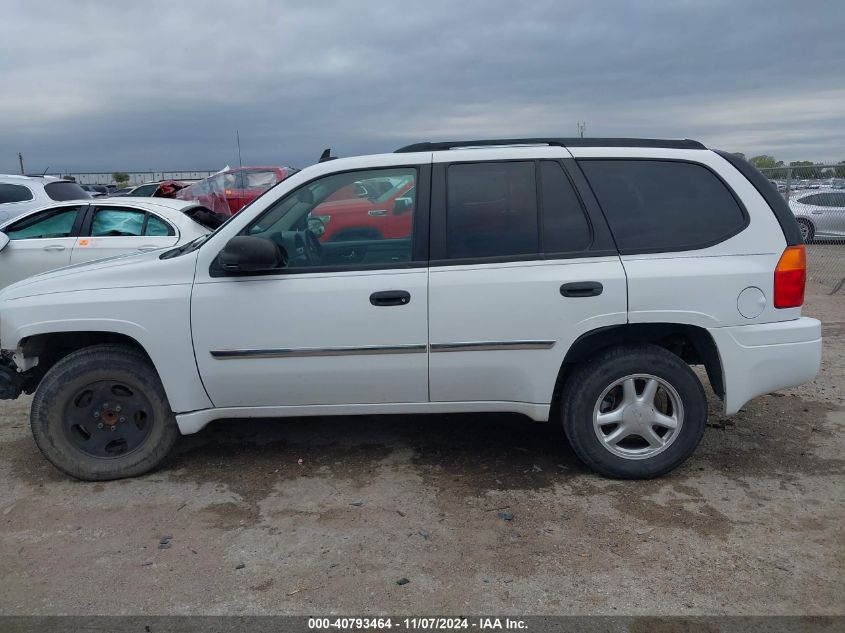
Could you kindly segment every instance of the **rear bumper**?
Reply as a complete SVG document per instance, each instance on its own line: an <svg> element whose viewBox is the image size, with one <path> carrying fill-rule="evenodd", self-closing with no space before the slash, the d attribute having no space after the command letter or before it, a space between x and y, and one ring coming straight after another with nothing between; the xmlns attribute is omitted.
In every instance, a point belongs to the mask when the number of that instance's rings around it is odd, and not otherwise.
<svg viewBox="0 0 845 633"><path fill-rule="evenodd" d="M721 361L725 385L724 409L727 415L735 413L747 402L757 396L781 389L800 385L813 381L820 369L822 348L821 323L815 319L804 317L794 320L772 323L708 329L717 345Z"/></svg>

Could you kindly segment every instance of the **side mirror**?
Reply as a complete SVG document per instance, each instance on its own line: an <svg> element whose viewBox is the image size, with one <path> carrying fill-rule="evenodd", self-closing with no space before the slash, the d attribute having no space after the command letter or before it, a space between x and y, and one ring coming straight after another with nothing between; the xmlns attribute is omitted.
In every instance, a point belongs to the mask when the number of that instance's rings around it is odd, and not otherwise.
<svg viewBox="0 0 845 633"><path fill-rule="evenodd" d="M265 238L250 236L236 236L230 240L219 254L218 259L220 265L226 272L241 273L247 273L266 272L280 269L287 265L287 257L285 251L274 242Z"/></svg>
<svg viewBox="0 0 845 633"><path fill-rule="evenodd" d="M5 233L1 232L0 233L0 251L1 251L9 244L10 240L10 239Z"/></svg>
<svg viewBox="0 0 845 633"><path fill-rule="evenodd" d="M399 197L394 202L394 206L393 210L394 214L398 215L404 213L409 210L413 207L413 201L411 198L407 198Z"/></svg>

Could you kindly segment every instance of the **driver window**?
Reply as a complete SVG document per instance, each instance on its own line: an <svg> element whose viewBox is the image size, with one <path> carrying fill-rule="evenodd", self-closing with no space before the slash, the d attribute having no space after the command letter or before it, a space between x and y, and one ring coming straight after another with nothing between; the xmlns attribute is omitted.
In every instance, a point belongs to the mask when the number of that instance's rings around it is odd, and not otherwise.
<svg viewBox="0 0 845 633"><path fill-rule="evenodd" d="M288 257L288 270L328 266L354 267L372 265L386 265L411 261L413 223L416 207L416 189L417 171L411 167L348 172L330 175L311 182L290 193L268 209L244 230L243 234L261 237L272 240L284 249Z"/></svg>

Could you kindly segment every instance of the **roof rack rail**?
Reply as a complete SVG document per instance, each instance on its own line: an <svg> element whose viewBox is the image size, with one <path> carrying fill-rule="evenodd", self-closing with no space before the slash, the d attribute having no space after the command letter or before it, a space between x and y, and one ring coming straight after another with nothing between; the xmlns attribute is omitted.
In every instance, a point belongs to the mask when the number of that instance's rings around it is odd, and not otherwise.
<svg viewBox="0 0 845 633"><path fill-rule="evenodd" d="M411 144L398 149L393 153L402 153L446 150L460 148L494 146L527 145L543 145L567 147L632 147L682 149L707 149L702 143L688 139L648 139L626 138L522 138L518 139L490 139L459 141L435 142L423 142Z"/></svg>

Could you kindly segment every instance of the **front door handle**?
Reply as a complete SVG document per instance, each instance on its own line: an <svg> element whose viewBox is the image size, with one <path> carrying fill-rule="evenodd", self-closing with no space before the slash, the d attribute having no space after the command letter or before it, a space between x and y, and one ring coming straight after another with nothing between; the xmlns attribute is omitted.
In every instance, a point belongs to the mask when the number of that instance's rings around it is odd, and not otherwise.
<svg viewBox="0 0 845 633"><path fill-rule="evenodd" d="M411 296L409 292L398 290L394 290L390 291L383 291L374 293L370 295L370 303L375 306L396 306L405 305L410 302Z"/></svg>
<svg viewBox="0 0 845 633"><path fill-rule="evenodd" d="M145 246L141 246L136 250L143 252L147 252L155 250L159 248L158 246L154 245L143 245Z"/></svg>
<svg viewBox="0 0 845 633"><path fill-rule="evenodd" d="M43 250L46 251L54 251L56 252L63 251L67 248L65 246L61 245L53 244L55 245L49 245L44 247Z"/></svg>
<svg viewBox="0 0 845 633"><path fill-rule="evenodd" d="M562 296L575 298L597 296L603 292L603 285L598 282L590 281L588 282L575 282L563 284L560 288L560 292Z"/></svg>

